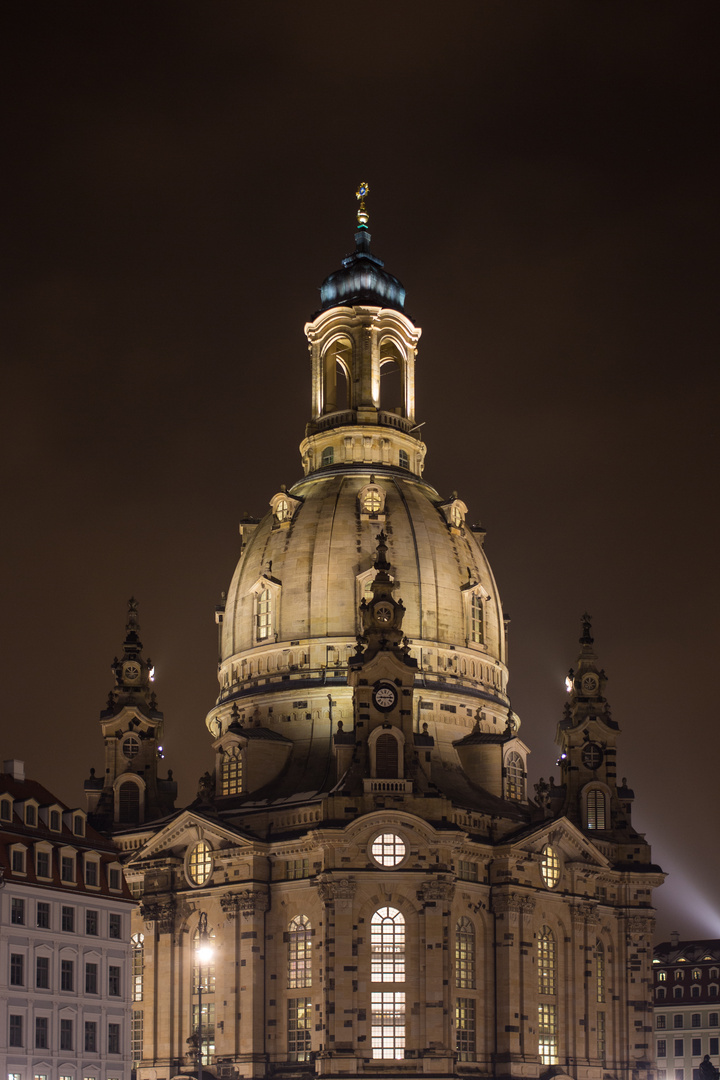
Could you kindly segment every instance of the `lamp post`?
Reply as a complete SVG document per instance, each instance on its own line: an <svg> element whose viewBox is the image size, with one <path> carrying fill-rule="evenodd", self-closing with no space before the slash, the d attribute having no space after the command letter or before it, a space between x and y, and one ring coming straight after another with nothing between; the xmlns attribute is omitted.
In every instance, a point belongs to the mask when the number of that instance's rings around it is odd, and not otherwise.
<svg viewBox="0 0 720 1080"><path fill-rule="evenodd" d="M202 1080L203 1070L203 1022L202 1005L203 983L203 963L209 964L213 954L213 949L207 926L207 915L206 911L201 911L198 926L196 953L198 969L198 1051L197 1074L198 1080Z"/></svg>

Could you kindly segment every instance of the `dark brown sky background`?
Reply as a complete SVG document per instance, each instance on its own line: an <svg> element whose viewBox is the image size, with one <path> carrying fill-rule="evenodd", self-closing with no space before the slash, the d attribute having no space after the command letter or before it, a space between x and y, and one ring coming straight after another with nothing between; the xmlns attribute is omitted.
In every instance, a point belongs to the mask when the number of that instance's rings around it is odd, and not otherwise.
<svg viewBox="0 0 720 1080"><path fill-rule="evenodd" d="M720 936L718 672L718 128L718 44L716 3L414 3L74 2L6 5L2 12L3 66L2 527L3 757L24 757L29 773L72 804L82 804L82 780L103 762L98 717L112 682L109 664L122 642L127 597L138 596L144 642L157 667L156 691L166 716L166 757L188 802L212 757L203 718L216 697L214 608L239 556L238 521L246 510L261 516L278 487L300 477L299 444L310 409L310 371L302 324L319 306L318 285L352 248L356 183L368 179L373 248L407 287L407 311L423 329L417 373L418 412L428 446L426 477L445 496L456 490L488 530L487 548L511 622L511 691L532 755L532 779L556 773L554 735L564 702L563 676L576 659L581 612L590 610L615 718L621 725L620 772L636 791L635 819L670 878L658 895L660 933Z"/></svg>

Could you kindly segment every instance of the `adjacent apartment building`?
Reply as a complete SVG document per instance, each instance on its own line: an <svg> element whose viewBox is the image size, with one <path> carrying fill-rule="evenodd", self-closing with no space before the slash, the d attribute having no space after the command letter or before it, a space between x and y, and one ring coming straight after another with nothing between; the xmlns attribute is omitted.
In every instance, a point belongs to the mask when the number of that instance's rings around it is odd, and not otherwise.
<svg viewBox="0 0 720 1080"><path fill-rule="evenodd" d="M701 1080L699 1071L706 1054L716 1069L720 1063L719 1049L720 1027L720 940L679 940L678 934L673 934L670 941L661 942L655 949L653 963L654 975L655 1047L658 1080Z"/></svg>
<svg viewBox="0 0 720 1080"><path fill-rule="evenodd" d="M22 760L5 761L0 779L0 1049L3 1076L11 1080L129 1080L130 1069L125 1049L129 1042L129 952L131 900L127 892L114 844L89 827L83 809L70 809L42 785L26 777Z"/></svg>

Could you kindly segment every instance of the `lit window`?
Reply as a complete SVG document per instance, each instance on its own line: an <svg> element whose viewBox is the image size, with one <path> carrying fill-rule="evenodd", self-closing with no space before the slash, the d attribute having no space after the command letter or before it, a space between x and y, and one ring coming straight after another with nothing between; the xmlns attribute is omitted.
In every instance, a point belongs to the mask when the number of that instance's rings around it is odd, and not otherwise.
<svg viewBox="0 0 720 1080"><path fill-rule="evenodd" d="M543 848L541 856L541 872L544 883L549 888L553 888L558 884L560 877L560 862L558 854L552 846L548 844Z"/></svg>
<svg viewBox="0 0 720 1080"><path fill-rule="evenodd" d="M202 1019L200 1012L199 1005L193 1005L193 1031L199 1032L202 1049L201 1053L202 1065L209 1065L215 1052L215 1002L202 1002Z"/></svg>
<svg viewBox="0 0 720 1080"><path fill-rule="evenodd" d="M144 934L138 933L131 937L132 959L132 1001L137 1002L143 1000L144 953Z"/></svg>
<svg viewBox="0 0 720 1080"><path fill-rule="evenodd" d="M666 981L667 973L664 971L660 971L657 973L657 977L658 981L662 982Z"/></svg>
<svg viewBox="0 0 720 1080"><path fill-rule="evenodd" d="M524 781L524 765L522 757L515 751L508 753L506 760L506 794L507 798L517 800L522 800L525 794Z"/></svg>
<svg viewBox="0 0 720 1080"><path fill-rule="evenodd" d="M604 830L606 827L606 804L605 793L598 789L593 789L587 793L587 825L588 829Z"/></svg>
<svg viewBox="0 0 720 1080"><path fill-rule="evenodd" d="M240 749L236 747L224 753L222 760L221 773L221 793L225 795L238 794L242 792L242 758Z"/></svg>
<svg viewBox="0 0 720 1080"><path fill-rule="evenodd" d="M371 993L371 1037L372 1055L374 1059L404 1059L405 1041L405 992L386 992L382 991Z"/></svg>
<svg viewBox="0 0 720 1080"><path fill-rule="evenodd" d="M211 929L204 931L202 945L209 946L206 957L201 961L199 953L201 947L200 926L198 925L193 936L193 969L192 990L193 994L198 994L201 982L203 994L214 994L216 986L216 976L214 960L216 951L214 946L215 936L215 931Z"/></svg>
<svg viewBox="0 0 720 1080"><path fill-rule="evenodd" d="M551 995L556 994L556 946L554 934L549 927L544 926L538 940L538 990L540 994Z"/></svg>
<svg viewBox="0 0 720 1080"><path fill-rule="evenodd" d="M292 919L289 925L288 938L288 988L293 989L312 986L311 947L312 927L306 915L299 915Z"/></svg>
<svg viewBox="0 0 720 1080"><path fill-rule="evenodd" d="M309 859L299 859L297 860L291 860L286 863L286 880L292 880L304 879L310 876L309 863Z"/></svg>
<svg viewBox="0 0 720 1080"><path fill-rule="evenodd" d="M326 447L322 453L321 462L322 466L326 466L334 464L334 451L332 447Z"/></svg>
<svg viewBox="0 0 720 1080"><path fill-rule="evenodd" d="M393 907L381 907L373 914L371 922L371 982L405 982L405 920L400 911Z"/></svg>
<svg viewBox="0 0 720 1080"><path fill-rule="evenodd" d="M269 639L271 635L272 623L272 597L270 589L264 589L257 595L256 606L256 629L258 641Z"/></svg>
<svg viewBox="0 0 720 1080"><path fill-rule="evenodd" d="M700 969L693 969L691 976L694 981L700 981L702 977L702 973Z"/></svg>
<svg viewBox="0 0 720 1080"><path fill-rule="evenodd" d="M475 1000L468 998L458 998L455 1007L456 1035L456 1048L458 1056L458 1060L465 1061L474 1059L476 1054L476 1039Z"/></svg>
<svg viewBox="0 0 720 1080"><path fill-rule="evenodd" d="M133 1010L131 1018L131 1060L135 1068L142 1059L143 1045L143 1014L142 1010Z"/></svg>
<svg viewBox="0 0 720 1080"><path fill-rule="evenodd" d="M470 638L473 643L484 644L484 609L483 596L478 592L474 592L471 597L470 610Z"/></svg>
<svg viewBox="0 0 720 1080"><path fill-rule="evenodd" d="M597 1002L602 1004L605 1000L605 959L604 948L602 943L599 939L596 943L596 986Z"/></svg>
<svg viewBox="0 0 720 1080"><path fill-rule="evenodd" d="M376 837L371 848L372 856L378 864L384 867L394 867L400 864L405 857L406 847L401 837L393 833L383 833Z"/></svg>
<svg viewBox="0 0 720 1080"><path fill-rule="evenodd" d="M288 999L288 1061L310 1061L311 1037L312 1006L310 997Z"/></svg>
<svg viewBox="0 0 720 1080"><path fill-rule="evenodd" d="M469 918L464 916L458 920L456 927L455 950L456 985L461 988L475 988L475 934L473 925Z"/></svg>
<svg viewBox="0 0 720 1080"><path fill-rule="evenodd" d="M290 507L287 499L283 498L277 500L275 507L275 516L278 522L283 522L289 519L290 515Z"/></svg>
<svg viewBox="0 0 720 1080"><path fill-rule="evenodd" d="M542 1065L552 1065L558 1063L557 1034L557 1012L555 1004L539 1004L538 1009L538 1029L539 1033L538 1050Z"/></svg>
<svg viewBox="0 0 720 1080"><path fill-rule="evenodd" d="M372 514L379 513L383 505L383 500L380 491L376 488L369 488L363 493L362 504L362 509L364 513Z"/></svg>
<svg viewBox="0 0 720 1080"><path fill-rule="evenodd" d="M212 851L209 842L202 840L194 845L189 854L188 863L188 872L191 882L196 886L201 886L205 884L211 876L213 863L212 858Z"/></svg>

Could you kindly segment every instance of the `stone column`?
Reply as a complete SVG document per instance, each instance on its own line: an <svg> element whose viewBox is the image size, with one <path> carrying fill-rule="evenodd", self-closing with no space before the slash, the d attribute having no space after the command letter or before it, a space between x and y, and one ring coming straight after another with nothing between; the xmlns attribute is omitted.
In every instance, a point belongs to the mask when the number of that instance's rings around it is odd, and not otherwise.
<svg viewBox="0 0 720 1080"><path fill-rule="evenodd" d="M527 1076L537 1074L535 1041L531 1047L527 1044L526 1027L537 1030L537 967L524 962L525 955L532 955L531 925L535 902L533 898L501 888L494 892L492 906L495 919L495 941L496 1047L493 1056L496 1077ZM534 1001L534 1014L530 1015L527 1010ZM532 1067L527 1069L528 1059Z"/></svg>
<svg viewBox="0 0 720 1080"><path fill-rule="evenodd" d="M353 931L353 902L357 886L354 879L346 877L336 878L327 876L318 882L317 890L324 907L324 947L322 1012L325 1027L324 1048L316 1056L316 1072L321 1075L340 1072L353 1073L358 1071L357 1043L358 985L357 953Z"/></svg>
<svg viewBox="0 0 720 1080"><path fill-rule="evenodd" d="M266 1050L265 1029L266 977L265 964L265 913L270 905L266 890L242 889L223 895L221 905L228 919L239 921L236 930L236 946L239 963L237 978L236 1058L238 1070L243 1077L265 1076L268 1056Z"/></svg>
<svg viewBox="0 0 720 1080"><path fill-rule="evenodd" d="M424 938L424 954L418 957L421 972L420 985L424 987L423 999L420 1003L419 1015L415 1020L414 1005L410 1000L412 983L408 982L408 994L406 1005L408 1012L410 1048L417 1048L423 1062L423 1071L427 1073L453 1073L455 1059L454 1024L450 986L451 980L450 925L451 906L455 890L454 883L441 877L422 883L417 892L417 899L422 908L418 938L418 952L423 949L422 942ZM425 970L423 980L422 969L423 962Z"/></svg>

